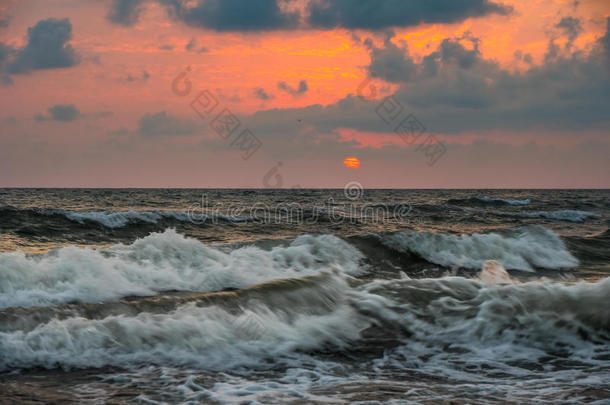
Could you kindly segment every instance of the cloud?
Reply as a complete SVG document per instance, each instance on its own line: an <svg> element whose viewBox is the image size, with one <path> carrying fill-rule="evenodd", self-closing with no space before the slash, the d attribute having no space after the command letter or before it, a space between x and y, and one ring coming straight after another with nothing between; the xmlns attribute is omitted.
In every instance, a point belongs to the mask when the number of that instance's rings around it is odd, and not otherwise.
<svg viewBox="0 0 610 405"><path fill-rule="evenodd" d="M44 121L49 120L65 122L70 122L75 120L81 115L79 110L72 104L68 104L64 105L55 105L47 109L49 114L50 115L36 114L34 118L38 121Z"/></svg>
<svg viewBox="0 0 610 405"><path fill-rule="evenodd" d="M254 93L255 97L261 100L268 100L273 98L273 96L269 94L262 88L256 88L254 91Z"/></svg>
<svg viewBox="0 0 610 405"><path fill-rule="evenodd" d="M597 43L596 47L588 53L576 51L518 71L506 69L493 60L485 59L479 51L477 39L469 36L443 39L439 46L417 61L410 57L406 48L393 44L376 52L371 48L371 63L368 68L377 76L395 82L398 88L393 95L403 110L401 117L387 125L375 112L382 99L365 101L353 93L335 103L324 106L314 105L300 108L263 110L243 119L260 133L274 138L273 142L263 142L268 145L280 142L292 132L296 138L310 134L337 134L340 129L347 128L370 133L392 133L402 118L411 113L421 121L430 133L444 134L473 133L492 131L535 134L552 132L558 137L579 133L610 133L610 75L608 54L609 31ZM300 119L307 123L308 133L301 133L294 123ZM387 58L386 52L397 56L397 49L403 50L404 61L396 62L396 58ZM395 65L409 67L402 72Z"/></svg>
<svg viewBox="0 0 610 405"><path fill-rule="evenodd" d="M150 78L150 74L145 70L143 70L140 75L136 75L128 74L126 80L130 82L141 81L145 81L149 79Z"/></svg>
<svg viewBox="0 0 610 405"><path fill-rule="evenodd" d="M158 47L159 50L165 50L170 51L174 49L174 46L170 44L163 44Z"/></svg>
<svg viewBox="0 0 610 405"><path fill-rule="evenodd" d="M605 35L600 41L601 45L587 55L580 52L564 55L558 52L551 39L544 63L536 66L532 65L525 71L510 71L502 68L494 61L484 59L478 49L478 40L467 35L459 38L445 38L438 48L424 57L420 62L415 62L408 54L408 50L387 42L383 49L371 48L371 61L368 69L372 75L401 85L394 96L412 111L417 111L436 130L444 132L497 129L530 130L537 127L551 128L562 131L590 128L610 129L610 115L604 106L610 105L610 76L603 46Z"/></svg>
<svg viewBox="0 0 610 405"><path fill-rule="evenodd" d="M376 48L369 39L363 43L369 48L371 57L371 63L368 69L370 74L374 77L378 77L390 82L399 82L404 80L415 73L416 65L406 54L406 48L400 48L391 42L389 36L385 42L383 48Z"/></svg>
<svg viewBox="0 0 610 405"><path fill-rule="evenodd" d="M294 88L289 85L284 81L282 81L278 82L278 89L279 89L293 95L294 96L303 94L308 91L308 86L306 81L302 79L299 83L298 88Z"/></svg>
<svg viewBox="0 0 610 405"><path fill-rule="evenodd" d="M298 13L284 13L278 5L277 0L259 0L253 1L231 0L199 0L193 3L185 0L161 0L166 4L171 15L189 25L194 27L211 29L219 31L263 31L294 28L298 22Z"/></svg>
<svg viewBox="0 0 610 405"><path fill-rule="evenodd" d="M393 27L400 27L413 26L423 23L450 23L460 21L470 17L477 17L495 13L505 15L512 12L512 8L487 0L466 0L462 1L446 0L388 0L384 1L372 0L312 0L308 6L309 15L307 19L310 25L314 27L325 28L341 27L351 29L363 29L378 30Z"/></svg>
<svg viewBox="0 0 610 405"><path fill-rule="evenodd" d="M108 20L116 24L124 26L132 26L137 22L142 11L144 0L113 0L109 11L106 17Z"/></svg>
<svg viewBox="0 0 610 405"><path fill-rule="evenodd" d="M208 51L208 49L204 46L197 48L197 41L195 38L191 38L187 44L185 46L185 50L190 51L195 51L199 53L209 52Z"/></svg>
<svg viewBox="0 0 610 405"><path fill-rule="evenodd" d="M568 41L566 45L566 49L570 49L572 45L575 40L583 30L582 25L579 19L572 17L568 16L561 19L560 22L555 25L555 27L561 29L568 38Z"/></svg>
<svg viewBox="0 0 610 405"><path fill-rule="evenodd" d="M14 74L20 74L27 73L33 70L64 68L75 66L80 61L69 42L72 36L72 27L69 19L57 19L52 18L39 21L35 26L28 28L27 43L23 48L11 51L6 54L6 48L4 59L8 56L11 60L5 61L4 65L8 72ZM2 56L0 56L1 63Z"/></svg>
<svg viewBox="0 0 610 405"><path fill-rule="evenodd" d="M197 128L192 121L186 120L167 114L165 110L160 112L149 114L144 114L138 122L138 133L147 136L182 135L194 134Z"/></svg>
<svg viewBox="0 0 610 405"><path fill-rule="evenodd" d="M191 38L187 44L185 46L185 50L190 51L194 50L194 49L196 46L196 40L195 38Z"/></svg>
<svg viewBox="0 0 610 405"><path fill-rule="evenodd" d="M610 59L610 17L606 17L606 30L605 35L600 38L599 42L602 48L605 52L607 57L609 61Z"/></svg>
<svg viewBox="0 0 610 405"><path fill-rule="evenodd" d="M308 28L319 29L332 29L338 27L353 29L381 30L385 28L414 26L423 23L453 23L473 17L479 17L491 14L507 15L512 13L513 8L491 0L464 0L459 2L452 0L386 0L382 1L374 0L304 0L302 12L285 10L279 3L289 3L293 0L258 0L254 1L232 0L155 0L165 6L169 15L193 27L223 31L255 31L288 30ZM107 16L108 21L125 26L130 26L136 23L141 13L143 4L147 0L114 0Z"/></svg>
<svg viewBox="0 0 610 405"><path fill-rule="evenodd" d="M8 67L10 60L13 56L15 52L13 48L1 42L0 43L0 81L6 85L14 83L8 73Z"/></svg>

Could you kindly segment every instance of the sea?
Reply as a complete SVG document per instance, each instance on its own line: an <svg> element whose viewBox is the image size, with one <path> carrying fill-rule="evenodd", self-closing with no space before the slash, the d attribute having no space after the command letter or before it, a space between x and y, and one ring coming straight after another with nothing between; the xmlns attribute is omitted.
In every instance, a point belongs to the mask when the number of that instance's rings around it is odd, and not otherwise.
<svg viewBox="0 0 610 405"><path fill-rule="evenodd" d="M81 403L104 404L140 403L149 404L538 404L610 404L610 190L429 190L365 189L355 182L344 189L0 189L0 404Z"/></svg>

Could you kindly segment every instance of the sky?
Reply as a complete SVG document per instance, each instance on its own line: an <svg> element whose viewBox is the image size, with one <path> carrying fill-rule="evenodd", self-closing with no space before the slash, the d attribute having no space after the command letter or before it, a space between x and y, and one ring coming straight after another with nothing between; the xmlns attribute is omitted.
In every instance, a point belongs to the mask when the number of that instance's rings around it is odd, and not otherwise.
<svg viewBox="0 0 610 405"><path fill-rule="evenodd" d="M366 188L610 188L610 2L603 0L410 0L0 0L0 187L192 187L213 188L340 187L356 181ZM347 157L357 157L359 166L343 164Z"/></svg>

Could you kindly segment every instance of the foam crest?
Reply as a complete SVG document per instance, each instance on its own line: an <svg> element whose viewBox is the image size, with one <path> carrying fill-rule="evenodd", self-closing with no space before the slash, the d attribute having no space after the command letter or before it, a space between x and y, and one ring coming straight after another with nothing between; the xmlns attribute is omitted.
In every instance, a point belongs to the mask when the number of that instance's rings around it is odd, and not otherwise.
<svg viewBox="0 0 610 405"><path fill-rule="evenodd" d="M531 226L516 229L503 233L492 232L484 234L476 233L469 235L455 235L426 232L400 232L384 238L383 243L390 247L399 251L415 253L430 262L447 267L459 267L479 269L487 259L496 260L508 269L527 271L534 271L535 267L550 269L559 269L572 268L578 265L578 261L567 249L558 235L551 231L538 226Z"/></svg>
<svg viewBox="0 0 610 405"><path fill-rule="evenodd" d="M351 305L350 289L340 276L319 278L317 286L307 288L309 306L294 308L289 305L278 307L251 300L249 305L229 310L217 305L200 307L190 302L171 312L159 314L141 313L135 316L111 316L101 319L90 319L75 317L60 320L54 319L28 331L0 332L0 369L15 367L99 367L111 365L128 367L139 364L187 365L210 369L231 369L241 366L262 367L283 357L289 359L297 357L297 352L307 352L325 347L346 348L351 341L358 339L360 331L372 323ZM369 301L386 302L381 297L373 296ZM322 311L311 311L311 307L326 308Z"/></svg>
<svg viewBox="0 0 610 405"><path fill-rule="evenodd" d="M502 216L507 216L525 218L541 218L564 221L575 222L583 222L589 218L598 218L601 216L595 212L576 210L560 210L558 211L550 211L528 212L498 212L495 214Z"/></svg>
<svg viewBox="0 0 610 405"><path fill-rule="evenodd" d="M567 284L554 282L500 283L463 278L379 280L352 287L341 273L326 273L290 289L261 286L262 291L252 291L247 301L234 306L186 304L166 313L141 313L134 315L113 315L98 319L90 319L79 316L48 320L29 330L0 331L0 369L32 367L100 367L109 365L128 367L146 364L190 366L208 370L222 370L245 366L257 369L278 365L298 366L312 361L311 353L339 353L343 350L375 351L383 344L388 351L378 362L397 366L433 368L441 365L445 373L475 361L513 372L511 361L533 361L559 351L569 351L572 357L593 365L605 362L610 329L610 313L605 306L610 290L610 278L594 283ZM230 297L240 298L239 294L230 293Z"/></svg>
<svg viewBox="0 0 610 405"><path fill-rule="evenodd" d="M531 199L505 199L499 198L481 197L477 197L480 201L488 203L498 203L516 206L520 206L527 205L531 203Z"/></svg>
<svg viewBox="0 0 610 405"><path fill-rule="evenodd" d="M227 251L206 245L194 239L184 237L172 230L159 233L154 233L129 245L121 245L100 249L64 247L40 256L28 256L21 252L0 253L0 307L46 305L75 301L84 302L108 301L131 295L153 295L160 291L176 290L208 292L232 288L241 288L277 278L301 277L316 274L332 265L337 266L348 274L356 275L366 270L359 264L363 256L358 250L339 238L329 235L302 235L286 246L279 246L269 250L248 246Z"/></svg>

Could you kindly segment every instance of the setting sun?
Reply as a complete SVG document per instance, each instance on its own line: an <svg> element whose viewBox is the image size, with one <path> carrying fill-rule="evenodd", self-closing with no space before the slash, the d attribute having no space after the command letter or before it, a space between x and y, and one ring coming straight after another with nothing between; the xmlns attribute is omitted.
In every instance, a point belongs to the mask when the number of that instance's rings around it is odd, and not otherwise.
<svg viewBox="0 0 610 405"><path fill-rule="evenodd" d="M354 157L347 157L343 162L345 166L346 166L349 168L359 168L360 164L360 162L358 158Z"/></svg>

